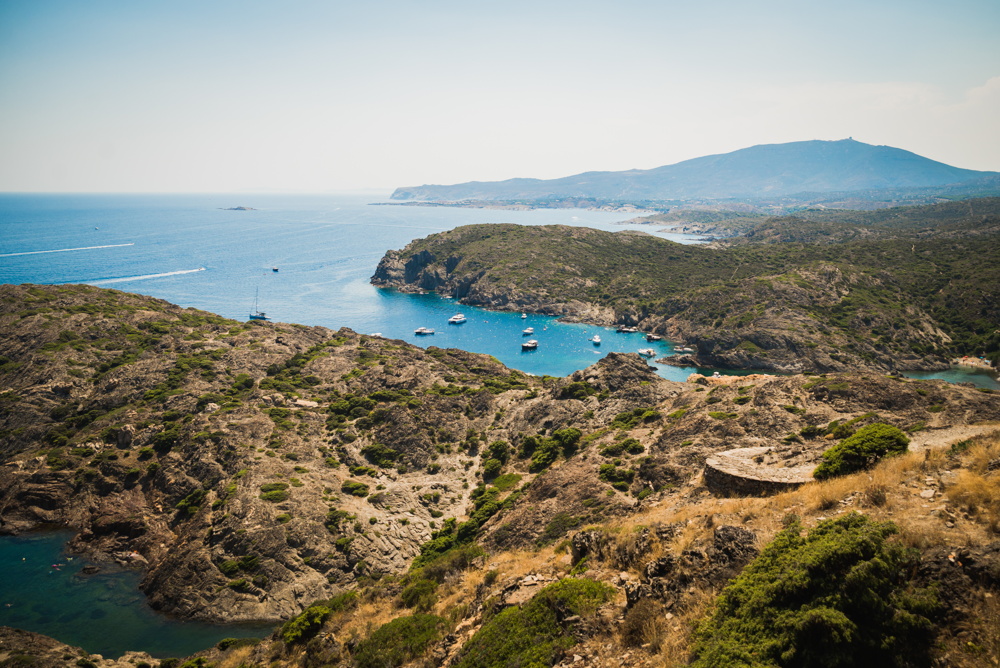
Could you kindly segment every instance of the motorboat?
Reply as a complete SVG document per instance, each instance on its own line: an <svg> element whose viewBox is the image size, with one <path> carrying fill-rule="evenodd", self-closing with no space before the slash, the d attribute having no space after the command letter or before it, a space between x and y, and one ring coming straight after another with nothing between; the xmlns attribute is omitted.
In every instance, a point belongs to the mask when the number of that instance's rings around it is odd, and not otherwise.
<svg viewBox="0 0 1000 668"><path fill-rule="evenodd" d="M529 327L523 330L522 331L522 335L527 336L534 334L534 329L533 327Z"/></svg>
<svg viewBox="0 0 1000 668"><path fill-rule="evenodd" d="M533 339L526 341L521 344L522 350L532 350L537 349L538 345L538 341Z"/></svg>
<svg viewBox="0 0 1000 668"><path fill-rule="evenodd" d="M639 331L636 327L631 327L623 325L619 325L616 330L617 333L634 333Z"/></svg>
<svg viewBox="0 0 1000 668"><path fill-rule="evenodd" d="M651 342L658 341L662 340L662 336L651 333L647 333L645 337L647 342Z"/></svg>
<svg viewBox="0 0 1000 668"><path fill-rule="evenodd" d="M522 319L526 319L528 317L526 313L522 312L521 317Z"/></svg>
<svg viewBox="0 0 1000 668"><path fill-rule="evenodd" d="M639 354L645 357L653 357L656 355L656 351L651 348L644 348L637 350Z"/></svg>
<svg viewBox="0 0 1000 668"><path fill-rule="evenodd" d="M464 314L456 314L448 319L449 324L461 324L466 322L467 320Z"/></svg>
<svg viewBox="0 0 1000 668"><path fill-rule="evenodd" d="M431 335L435 333L435 330L430 328L424 327L420 327L414 330L415 335Z"/></svg>
<svg viewBox="0 0 1000 668"><path fill-rule="evenodd" d="M697 352L694 348L689 347L682 347L674 348L674 351L678 353L689 354Z"/></svg>
<svg viewBox="0 0 1000 668"><path fill-rule="evenodd" d="M593 344L596 345L600 345L601 343L601 337L598 335L596 335L590 339Z"/></svg>

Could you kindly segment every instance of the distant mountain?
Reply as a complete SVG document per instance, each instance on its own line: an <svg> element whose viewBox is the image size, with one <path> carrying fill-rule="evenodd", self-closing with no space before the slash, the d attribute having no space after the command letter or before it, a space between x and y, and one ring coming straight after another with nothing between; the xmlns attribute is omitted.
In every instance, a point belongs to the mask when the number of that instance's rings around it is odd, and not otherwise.
<svg viewBox="0 0 1000 668"><path fill-rule="evenodd" d="M836 141L809 141L754 146L729 153L702 157L652 169L614 172L589 172L552 180L518 178L502 181L397 188L390 198L397 200L437 201L480 200L530 200L570 197L582 197L625 201L747 198L769 198L805 193L847 192L865 190L922 188L960 184L1000 174L953 167L898 148L871 145L847 139Z"/></svg>

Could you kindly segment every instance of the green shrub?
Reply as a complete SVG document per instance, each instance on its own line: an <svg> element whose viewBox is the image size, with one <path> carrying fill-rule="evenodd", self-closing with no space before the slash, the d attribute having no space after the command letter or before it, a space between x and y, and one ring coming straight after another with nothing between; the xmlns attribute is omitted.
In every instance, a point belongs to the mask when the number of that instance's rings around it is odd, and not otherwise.
<svg viewBox="0 0 1000 668"><path fill-rule="evenodd" d="M216 645L217 649L224 651L228 649L255 645L259 643L260 639L250 637L252 638L226 638L220 641Z"/></svg>
<svg viewBox="0 0 1000 668"><path fill-rule="evenodd" d="M289 486L289 483L277 482L272 483L266 483L261 485L260 488L261 491L266 493L267 492L283 490L287 490Z"/></svg>
<svg viewBox="0 0 1000 668"><path fill-rule="evenodd" d="M483 476L484 480L491 480L496 478L502 470L503 464L500 460L491 458L485 461L483 465Z"/></svg>
<svg viewBox="0 0 1000 668"><path fill-rule="evenodd" d="M597 394L597 390L587 383L581 381L570 383L560 391L559 399L585 399L589 396Z"/></svg>
<svg viewBox="0 0 1000 668"><path fill-rule="evenodd" d="M428 646L439 638L445 619L432 615L416 614L396 618L378 628L370 637L358 644L354 656L354 665L358 668L396 668L422 655Z"/></svg>
<svg viewBox="0 0 1000 668"><path fill-rule="evenodd" d="M522 478L521 474L511 473L506 474L500 475L493 480L492 484L499 492L504 492L514 488Z"/></svg>
<svg viewBox="0 0 1000 668"><path fill-rule="evenodd" d="M882 423L876 423L862 428L836 445L824 452L822 462L813 473L817 479L824 479L869 468L883 457L904 453L907 449L909 440L905 433L893 426Z"/></svg>
<svg viewBox="0 0 1000 668"><path fill-rule="evenodd" d="M609 600L613 594L613 589L601 583L585 579L567 578L544 588L522 607L508 607L485 623L461 649L457 668L480 668L510 666L553 666L560 654L576 643L570 627L562 620L572 615L591 616L599 605Z"/></svg>
<svg viewBox="0 0 1000 668"><path fill-rule="evenodd" d="M529 471L535 473L544 470L554 463L558 457L558 447L556 443L553 439L543 439L541 443L535 448L531 456L531 462L529 466Z"/></svg>
<svg viewBox="0 0 1000 668"><path fill-rule="evenodd" d="M822 522L805 537L795 518L721 594L709 616L697 626L693 648L695 668L717 667L816 666L832 667L929 665L924 655L932 638L929 616L938 605L929 591L908 588L905 579L916 558L912 553L886 539L898 530L890 523L879 523L857 513Z"/></svg>
<svg viewBox="0 0 1000 668"><path fill-rule="evenodd" d="M202 489L196 489L175 505L176 509L189 515L193 515L197 513L207 494L206 490Z"/></svg>
<svg viewBox="0 0 1000 668"><path fill-rule="evenodd" d="M286 622L280 629L280 635L286 645L307 641L317 634L323 623L332 612L330 608L324 605L316 604L305 609L302 613Z"/></svg>
<svg viewBox="0 0 1000 668"><path fill-rule="evenodd" d="M260 493L260 498L263 500L274 503L279 503L285 501L290 497L290 493L286 490L280 489L268 491Z"/></svg>
<svg viewBox="0 0 1000 668"><path fill-rule="evenodd" d="M435 593L438 583L433 580L424 578L421 578L416 580L402 590L400 597L403 606L407 608L414 608L421 612L429 610L438 599Z"/></svg>
<svg viewBox="0 0 1000 668"><path fill-rule="evenodd" d="M537 545L542 546L552 542L563 536L569 531L579 526L583 519L564 512L558 512L551 519L537 540Z"/></svg>
<svg viewBox="0 0 1000 668"><path fill-rule="evenodd" d="M341 487L341 491L348 494L359 497L366 497L369 493L370 489L368 485L355 481L347 480L342 483Z"/></svg>
<svg viewBox="0 0 1000 668"><path fill-rule="evenodd" d="M370 445L364 446L361 450L361 454L371 462L382 468L390 468L394 466L397 461L401 459L402 454L390 447L379 443L375 443Z"/></svg>

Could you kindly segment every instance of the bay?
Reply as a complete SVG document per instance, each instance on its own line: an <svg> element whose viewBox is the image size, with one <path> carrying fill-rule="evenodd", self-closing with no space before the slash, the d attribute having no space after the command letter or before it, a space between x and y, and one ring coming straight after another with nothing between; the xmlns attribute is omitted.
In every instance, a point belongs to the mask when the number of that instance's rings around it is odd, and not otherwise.
<svg viewBox="0 0 1000 668"><path fill-rule="evenodd" d="M42 531L26 535L0 537L0 624L48 635L66 643L106 657L118 657L127 651L144 651L157 658L182 657L210 647L225 638L264 637L274 631L274 625L254 624L221 625L177 620L153 611L138 588L139 573L107 566L93 575L80 572L89 562L65 553L64 544L72 535L66 531Z"/></svg>

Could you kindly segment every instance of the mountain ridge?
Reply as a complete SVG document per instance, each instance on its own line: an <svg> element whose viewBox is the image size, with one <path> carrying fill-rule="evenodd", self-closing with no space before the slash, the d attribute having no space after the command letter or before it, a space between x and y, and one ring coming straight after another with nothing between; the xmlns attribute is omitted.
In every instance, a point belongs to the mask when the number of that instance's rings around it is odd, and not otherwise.
<svg viewBox="0 0 1000 668"><path fill-rule="evenodd" d="M870 145L849 138L842 140L812 140L779 144L762 144L727 153L704 156L654 168L619 171L591 171L555 179L514 178L495 182L474 181L450 185L427 185L397 188L390 197L394 200L439 201L534 199L573 197L592 197L613 200L680 200L698 198L715 199L788 196L808 192L813 193L945 186L982 179L999 173L958 168L895 147Z"/></svg>

